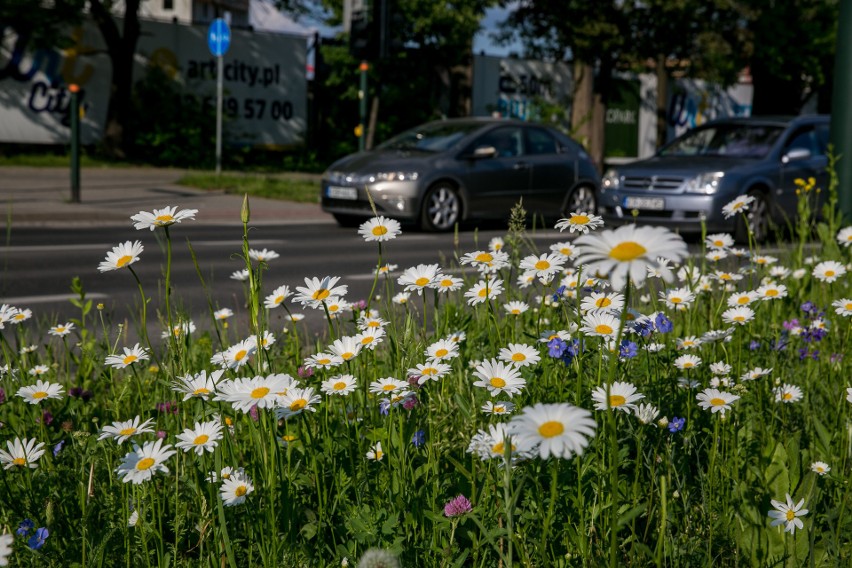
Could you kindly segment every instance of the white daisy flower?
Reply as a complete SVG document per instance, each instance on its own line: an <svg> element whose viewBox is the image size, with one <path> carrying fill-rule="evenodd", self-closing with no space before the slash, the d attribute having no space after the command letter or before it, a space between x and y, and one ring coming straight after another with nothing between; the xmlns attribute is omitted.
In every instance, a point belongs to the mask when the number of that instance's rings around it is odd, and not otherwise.
<svg viewBox="0 0 852 568"><path fill-rule="evenodd" d="M383 340L386 334L385 330L380 327L374 327L372 328L368 328L355 336L354 339L361 344L364 349L374 350Z"/></svg>
<svg viewBox="0 0 852 568"><path fill-rule="evenodd" d="M566 241L560 242L550 245L549 250L559 254L566 260L573 259L576 255L576 251L573 243Z"/></svg>
<svg viewBox="0 0 852 568"><path fill-rule="evenodd" d="M674 361L675 367L681 370L686 370L696 368L701 365L702 361L700 357L691 354L688 354L677 357Z"/></svg>
<svg viewBox="0 0 852 568"><path fill-rule="evenodd" d="M712 388L708 388L696 395L696 398L699 402L699 406L705 410L710 409L712 413L720 413L724 417L725 413L731 409L731 404L740 398L739 396Z"/></svg>
<svg viewBox="0 0 852 568"><path fill-rule="evenodd" d="M614 313L620 313L624 305L624 296L619 293L592 292L581 300L580 311L584 313L591 312L599 312L604 311Z"/></svg>
<svg viewBox="0 0 852 568"><path fill-rule="evenodd" d="M501 348L498 358L507 363L511 363L521 367L531 366L537 364L540 360L540 354L534 347L524 344L509 344L507 348Z"/></svg>
<svg viewBox="0 0 852 568"><path fill-rule="evenodd" d="M831 470L830 466L826 463L821 461L816 461L811 464L810 467L811 470L821 476L828 474Z"/></svg>
<svg viewBox="0 0 852 568"><path fill-rule="evenodd" d="M428 346L424 352L424 354L427 358L438 361L444 361L458 357L459 351L458 343L453 341L450 339L441 339Z"/></svg>
<svg viewBox="0 0 852 568"><path fill-rule="evenodd" d="M370 449L366 454L366 459L373 461L380 461L384 458L384 453L382 449L381 442L376 442L376 444L370 448Z"/></svg>
<svg viewBox="0 0 852 568"><path fill-rule="evenodd" d="M401 232L401 228L400 223L396 220L382 216L378 216L365 222L360 225L358 232L367 242L373 241L382 242L396 238Z"/></svg>
<svg viewBox="0 0 852 568"><path fill-rule="evenodd" d="M106 256L106 259L99 264L98 269L101 272L106 272L128 267L139 260L139 255L143 252L144 248L140 241L131 242L127 241L113 248Z"/></svg>
<svg viewBox="0 0 852 568"><path fill-rule="evenodd" d="M812 274L817 280L828 283L833 283L839 278L846 274L847 270L843 264L835 261L826 261L818 263L813 269Z"/></svg>
<svg viewBox="0 0 852 568"><path fill-rule="evenodd" d="M501 251L505 247L505 243L503 238L499 237L493 237L489 242L488 249L494 252Z"/></svg>
<svg viewBox="0 0 852 568"><path fill-rule="evenodd" d="M483 303L487 300L492 300L497 298L503 291L503 287L502 280L498 278L489 278L485 280L481 280L464 294L465 298L468 298L468 305L474 305Z"/></svg>
<svg viewBox="0 0 852 568"><path fill-rule="evenodd" d="M590 411L565 403L547 404L537 403L533 406L523 408L522 414L514 416L510 422L509 433L519 445L537 447L539 456L543 459L553 456L558 458L569 459L574 455L580 455L589 443L589 439L594 436L596 425Z"/></svg>
<svg viewBox="0 0 852 568"><path fill-rule="evenodd" d="M755 201L755 197L748 195L741 195L731 201L722 208L722 212L726 220L727 219L739 213L744 213L748 210L751 203Z"/></svg>
<svg viewBox="0 0 852 568"><path fill-rule="evenodd" d="M507 415L512 413L515 407L514 403L507 401L487 401L481 408L482 412L486 414L499 415Z"/></svg>
<svg viewBox="0 0 852 568"><path fill-rule="evenodd" d="M219 383L214 400L228 402L237 410L248 413L255 404L259 409L274 408L278 404L281 394L286 392L293 386L295 381L289 375L281 374L282 375L256 376L252 378L239 378L232 380L226 380Z"/></svg>
<svg viewBox="0 0 852 568"><path fill-rule="evenodd" d="M62 324L58 324L49 328L48 334L60 337L68 336L75 327L74 323L68 322Z"/></svg>
<svg viewBox="0 0 852 568"><path fill-rule="evenodd" d="M233 474L228 478L223 480L220 489L220 496L224 506L235 506L244 503L248 495L254 491L253 485L248 475L244 473Z"/></svg>
<svg viewBox="0 0 852 568"><path fill-rule="evenodd" d="M328 395L332 395L347 396L356 390L357 386L357 381L355 377L349 374L334 375L321 383L321 391Z"/></svg>
<svg viewBox="0 0 852 568"><path fill-rule="evenodd" d="M313 355L304 360L304 366L308 368L319 369L326 369L335 367L341 365L344 361L340 356L333 354L321 352Z"/></svg>
<svg viewBox="0 0 852 568"><path fill-rule="evenodd" d="M435 282L438 276L439 268L438 264L420 264L416 266L406 269L403 273L397 280L398 284L405 287L405 292L417 292L420 296L425 289Z"/></svg>
<svg viewBox="0 0 852 568"><path fill-rule="evenodd" d="M472 384L473 386L482 387L487 389L492 397L496 396L504 392L511 398L514 394L519 394L526 385L526 381L520 374L514 365L504 363L495 359L491 359L480 364L475 368L474 375L480 379Z"/></svg>
<svg viewBox="0 0 852 568"><path fill-rule="evenodd" d="M32 376L41 376L46 374L50 371L50 367L46 365L36 365L28 371L28 374Z"/></svg>
<svg viewBox="0 0 852 568"><path fill-rule="evenodd" d="M691 305L695 298L695 294L687 288L675 288L662 292L660 292L659 297L669 308L676 309L685 309Z"/></svg>
<svg viewBox="0 0 852 568"><path fill-rule="evenodd" d="M196 422L193 429L186 428L181 434L176 435L178 442L175 446L185 452L194 451L199 456L203 455L205 451L212 453L218 445L218 441L222 438L222 424L217 420L202 423Z"/></svg>
<svg viewBox="0 0 852 568"><path fill-rule="evenodd" d="M410 298L410 292L401 292L393 296L392 301L395 304L402 305L407 304Z"/></svg>
<svg viewBox="0 0 852 568"><path fill-rule="evenodd" d="M757 296L764 301L779 299L787 297L787 286L770 283L757 288L756 292Z"/></svg>
<svg viewBox="0 0 852 568"><path fill-rule="evenodd" d="M51 383L46 381L38 380L35 385L26 386L21 388L17 391L16 396L20 397L30 404L38 404L44 400L53 399L61 399L64 393L64 389L63 385Z"/></svg>
<svg viewBox="0 0 852 568"><path fill-rule="evenodd" d="M249 249L248 254L249 258L255 261L260 262L267 262L275 259L281 257L278 253L273 250L269 250L265 248L263 250Z"/></svg>
<svg viewBox="0 0 852 568"><path fill-rule="evenodd" d="M124 352L123 355L111 355L106 357L105 364L118 369L122 369L138 361L144 361L150 358L149 352L138 343L137 343L131 348L123 348Z"/></svg>
<svg viewBox="0 0 852 568"><path fill-rule="evenodd" d="M520 261L519 268L524 271L534 271L537 277L548 277L557 273L563 270L565 260L562 256L556 253L544 253L538 256L534 255L527 256Z"/></svg>
<svg viewBox="0 0 852 568"><path fill-rule="evenodd" d="M509 424L505 423L490 424L487 430L479 430L472 439L466 452L479 456L484 461L491 459L505 459L507 446L511 438L510 460L525 459L535 454L533 447L526 438L522 446L518 437L510 437Z"/></svg>
<svg viewBox="0 0 852 568"><path fill-rule="evenodd" d="M688 336L683 338L677 338L676 343L677 349L682 350L690 349L695 348L701 345L702 343L701 339L695 336Z"/></svg>
<svg viewBox="0 0 852 568"><path fill-rule="evenodd" d="M852 226L841 228L836 235L836 239L839 244L845 247L849 247L852 246Z"/></svg>
<svg viewBox="0 0 852 568"><path fill-rule="evenodd" d="M659 409L651 404L647 404L641 403L634 410L634 414L641 423L645 425L652 424L650 425L655 425L655 421L659 413Z"/></svg>
<svg viewBox="0 0 852 568"><path fill-rule="evenodd" d="M186 219L194 219L195 214L199 213L197 209L187 209L178 211L176 207L170 206L160 209L154 209L153 212L142 211L130 217L131 221L135 221L134 226L137 230L149 229L152 231L159 227L166 227L182 221Z"/></svg>
<svg viewBox="0 0 852 568"><path fill-rule="evenodd" d="M231 309L227 308L222 308L217 310L213 313L214 319L219 321L223 321L231 317L233 317L234 313Z"/></svg>
<svg viewBox="0 0 852 568"><path fill-rule="evenodd" d="M409 387L409 383L392 377L386 377L372 382L369 386L369 392L380 395L388 395L397 394L405 390Z"/></svg>
<svg viewBox="0 0 852 568"><path fill-rule="evenodd" d="M249 278L249 273L248 269L244 269L233 272L229 278L239 281L247 281Z"/></svg>
<svg viewBox="0 0 852 568"><path fill-rule="evenodd" d="M754 319L755 313L752 309L744 306L731 308L722 313L722 319L725 323L732 324L744 325Z"/></svg>
<svg viewBox="0 0 852 568"><path fill-rule="evenodd" d="M616 338L621 323L619 317L606 312L590 312L583 316L582 325L579 331L589 335L613 339Z"/></svg>
<svg viewBox="0 0 852 568"><path fill-rule="evenodd" d="M735 243L734 239L730 234L724 233L717 234L711 234L706 236L705 243L708 248L719 249L727 249L733 247Z"/></svg>
<svg viewBox="0 0 852 568"><path fill-rule="evenodd" d="M216 386L224 373L224 370L219 370L213 371L209 374L204 370L197 374L178 377L172 386L172 390L184 394L183 401L189 400L191 398L200 398L206 400L216 392Z"/></svg>
<svg viewBox="0 0 852 568"><path fill-rule="evenodd" d="M749 291L745 292L740 292L732 294L727 300L727 304L729 307L746 306L758 300L760 296L756 291Z"/></svg>
<svg viewBox="0 0 852 568"><path fill-rule="evenodd" d="M335 286L341 277L333 277L327 276L322 279L316 278L304 278L306 286L303 287L299 286L296 287L297 294L293 297L292 302L317 309L322 309L323 302L332 296L339 297L345 296L348 291L348 285Z"/></svg>
<svg viewBox="0 0 852 568"><path fill-rule="evenodd" d="M774 389L775 399L776 402L789 403L794 403L800 401L803 397L803 391L797 386L788 384L784 384Z"/></svg>
<svg viewBox="0 0 852 568"><path fill-rule="evenodd" d="M224 369L236 369L247 364L250 357L257 351L257 344L248 340L244 340L223 351L215 354L211 357L210 362Z"/></svg>
<svg viewBox="0 0 852 568"><path fill-rule="evenodd" d="M279 406L276 410L276 416L279 420L283 418L287 419L293 416L300 414L305 411L316 412L315 405L321 401L321 397L316 394L313 387L297 388L291 388L283 395L279 401Z"/></svg>
<svg viewBox="0 0 852 568"><path fill-rule="evenodd" d="M269 330L265 330L262 337L260 342L255 334L251 335L245 340L247 344L255 346L255 350L258 348L265 350L268 350L276 341L275 337Z"/></svg>
<svg viewBox="0 0 852 568"><path fill-rule="evenodd" d="M605 230L599 233L579 237L576 241L578 252L577 265L585 265L586 273L608 275L614 289L623 290L629 278L638 288L646 279L648 267L657 267L660 263L660 259L678 263L688 255L686 244L680 236L666 228L628 224L613 230ZM664 280L669 283L673 278L669 273Z"/></svg>
<svg viewBox="0 0 852 568"><path fill-rule="evenodd" d="M430 380L437 381L453 369L450 365L436 361L431 360L424 364L418 364L414 367L407 370L407 375L418 377L418 384L422 385Z"/></svg>
<svg viewBox="0 0 852 568"><path fill-rule="evenodd" d="M509 257L507 253L500 251L475 251L470 253L465 253L459 260L460 265L470 265L477 269L480 273L485 274L494 273L509 265Z"/></svg>
<svg viewBox="0 0 852 568"><path fill-rule="evenodd" d="M435 289L442 293L445 293L459 290L462 286L464 282L461 278L443 274L438 274L434 282L429 286Z"/></svg>
<svg viewBox="0 0 852 568"><path fill-rule="evenodd" d="M835 308L835 313L840 316L847 317L852 316L852 299L848 298L843 298L834 301L831 305Z"/></svg>
<svg viewBox="0 0 852 568"><path fill-rule="evenodd" d="M140 423L141 417L137 415L134 419L123 421L116 421L111 424L104 427L98 438L99 441L109 438L114 439L118 444L122 444L127 440L134 436L145 433L151 433L155 430L151 427L154 420L150 418Z"/></svg>
<svg viewBox="0 0 852 568"><path fill-rule="evenodd" d="M524 313L529 310L529 306L527 303L520 301L510 301L503 306L507 313L511 315L520 315Z"/></svg>
<svg viewBox="0 0 852 568"><path fill-rule="evenodd" d="M0 566L7 566L13 551L13 544L14 538L12 534L2 534L0 537Z"/></svg>
<svg viewBox="0 0 852 568"><path fill-rule="evenodd" d="M601 410L616 409L628 413L636 409L636 402L644 398L643 394L637 392L636 387L630 383L617 381L609 385L608 390L606 385L597 388L592 391L591 397L595 403L595 410Z"/></svg>
<svg viewBox="0 0 852 568"><path fill-rule="evenodd" d="M768 516L773 519L769 525L773 527L785 524L785 532L794 533L797 528L802 529L804 524L799 517L806 515L809 511L802 508L804 504L804 498L794 505L792 498L789 494L786 494L786 503L771 499L771 503L775 510L769 511Z"/></svg>
<svg viewBox="0 0 852 568"><path fill-rule="evenodd" d="M163 463L177 452L169 445L162 446L163 440L158 439L154 441L145 442L142 448L135 444L133 450L122 458L122 462L116 469L117 476L127 483L140 484L145 481L150 480L154 473L161 471L168 474L169 470Z"/></svg>
<svg viewBox="0 0 852 568"><path fill-rule="evenodd" d="M728 376L732 370L732 366L727 363L721 361L710 364L709 368L711 372L715 375L724 376Z"/></svg>
<svg viewBox="0 0 852 568"><path fill-rule="evenodd" d="M161 339L168 339L170 335L175 337L176 339L180 339L196 331L196 327L192 320L179 322L173 326L170 334L169 330L163 331L161 335Z"/></svg>
<svg viewBox="0 0 852 568"><path fill-rule="evenodd" d="M38 461L45 451L45 444L34 439L25 439L15 438L14 441L7 440L6 445L8 451L0 450L0 462L5 470L20 467L24 467L34 469L38 467Z"/></svg>
<svg viewBox="0 0 852 568"><path fill-rule="evenodd" d="M567 228L571 233L576 232L580 234L586 234L591 230L593 231L602 226L604 223L601 217L589 212L579 211L575 212L571 212L569 216L561 219L555 224L554 228L563 231Z"/></svg>
<svg viewBox="0 0 852 568"><path fill-rule="evenodd" d="M334 341L328 348L331 353L340 357L345 362L351 360L359 354L363 347L363 346L359 339L355 336L344 336Z"/></svg>

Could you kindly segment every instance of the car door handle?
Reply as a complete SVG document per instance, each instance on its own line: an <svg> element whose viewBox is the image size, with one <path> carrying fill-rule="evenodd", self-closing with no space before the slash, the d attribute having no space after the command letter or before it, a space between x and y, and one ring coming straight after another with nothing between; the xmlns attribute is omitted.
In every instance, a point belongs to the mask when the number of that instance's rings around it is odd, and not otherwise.
<svg viewBox="0 0 852 568"><path fill-rule="evenodd" d="M524 170L529 168L530 167L528 163L524 162L517 162L513 165L513 169L518 170Z"/></svg>

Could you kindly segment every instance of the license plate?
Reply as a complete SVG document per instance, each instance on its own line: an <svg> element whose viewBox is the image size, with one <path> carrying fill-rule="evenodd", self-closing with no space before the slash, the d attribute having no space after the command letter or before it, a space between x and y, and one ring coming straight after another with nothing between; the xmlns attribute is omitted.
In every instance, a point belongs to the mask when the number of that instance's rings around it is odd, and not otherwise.
<svg viewBox="0 0 852 568"><path fill-rule="evenodd" d="M335 199L353 200L357 200L357 189L352 187L332 186L328 186L327 191L327 197Z"/></svg>
<svg viewBox="0 0 852 568"><path fill-rule="evenodd" d="M623 207L629 209L657 210L661 210L665 209L665 200L661 197L656 197L652 198L648 197L625 197L623 201Z"/></svg>

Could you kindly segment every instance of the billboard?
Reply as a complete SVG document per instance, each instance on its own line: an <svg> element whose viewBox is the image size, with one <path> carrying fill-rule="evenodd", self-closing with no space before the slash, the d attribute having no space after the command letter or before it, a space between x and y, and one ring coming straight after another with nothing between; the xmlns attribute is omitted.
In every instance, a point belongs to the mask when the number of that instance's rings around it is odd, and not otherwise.
<svg viewBox="0 0 852 568"><path fill-rule="evenodd" d="M82 99L81 142L90 145L101 138L106 123L111 79L111 64L100 33L94 24L88 22L71 33L72 45L68 49L30 50L27 39L1 23L2 39L0 46L0 142L63 144L69 141L70 84L75 83L81 87ZM304 37L233 30L230 49L224 57L224 104L225 144L278 147L304 144L307 119L306 41ZM184 93L194 95L197 104L215 106L217 64L207 47L207 26L188 26L175 23L141 21L142 31L137 45L134 80L141 80L149 67L158 67L181 86Z"/></svg>

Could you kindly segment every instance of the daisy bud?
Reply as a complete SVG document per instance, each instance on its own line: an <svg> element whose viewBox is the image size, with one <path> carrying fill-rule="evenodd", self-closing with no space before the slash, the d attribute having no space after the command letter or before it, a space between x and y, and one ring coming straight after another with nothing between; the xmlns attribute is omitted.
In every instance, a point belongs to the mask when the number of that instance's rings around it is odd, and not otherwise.
<svg viewBox="0 0 852 568"><path fill-rule="evenodd" d="M658 424L660 428L667 428L669 422L667 417L663 416L665 417L660 418L657 423Z"/></svg>
<svg viewBox="0 0 852 568"><path fill-rule="evenodd" d="M242 205L240 214L241 222L244 224L248 223L250 219L250 209L248 197L248 194L244 194L244 199Z"/></svg>

